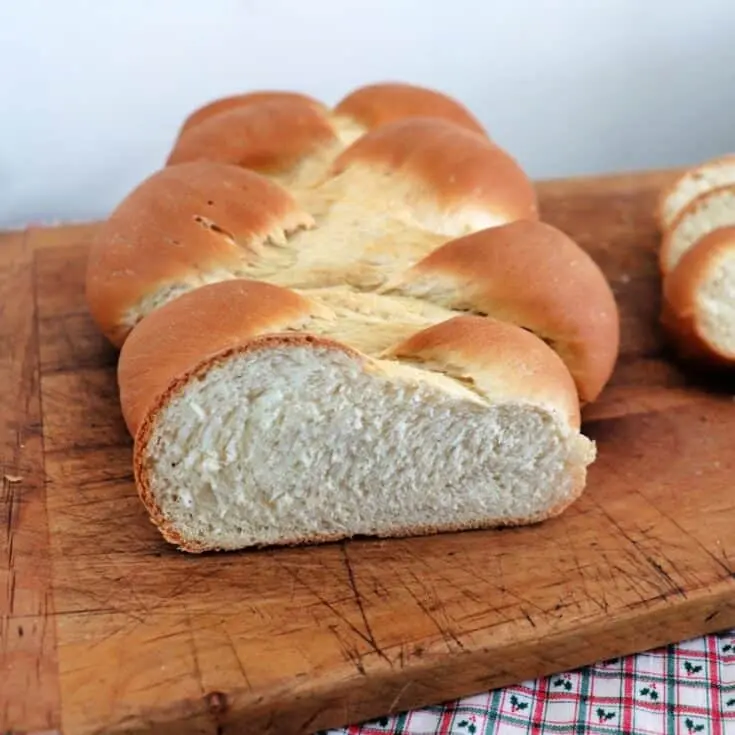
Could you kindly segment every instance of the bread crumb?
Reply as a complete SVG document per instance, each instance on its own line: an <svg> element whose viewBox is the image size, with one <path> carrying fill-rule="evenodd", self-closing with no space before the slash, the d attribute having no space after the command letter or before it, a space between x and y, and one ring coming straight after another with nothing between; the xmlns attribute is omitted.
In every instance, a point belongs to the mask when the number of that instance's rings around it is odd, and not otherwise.
<svg viewBox="0 0 735 735"><path fill-rule="evenodd" d="M7 482L12 484L19 483L22 481L22 477L17 475L12 475L6 474L5 473L4 478Z"/></svg>

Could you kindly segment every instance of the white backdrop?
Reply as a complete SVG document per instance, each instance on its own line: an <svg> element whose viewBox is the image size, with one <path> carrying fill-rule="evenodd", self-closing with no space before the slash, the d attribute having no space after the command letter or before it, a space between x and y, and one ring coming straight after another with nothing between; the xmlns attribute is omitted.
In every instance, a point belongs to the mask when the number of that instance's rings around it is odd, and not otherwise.
<svg viewBox="0 0 735 735"><path fill-rule="evenodd" d="M371 81L398 79L436 87L457 96L477 114L497 141L510 150L534 178L682 164L735 149L735 2L727 0L471 0L166 0L0 0L0 227L41 220L98 218L105 215L133 185L161 165L182 118L194 107L216 96L257 88L295 88L333 103L352 87Z"/></svg>

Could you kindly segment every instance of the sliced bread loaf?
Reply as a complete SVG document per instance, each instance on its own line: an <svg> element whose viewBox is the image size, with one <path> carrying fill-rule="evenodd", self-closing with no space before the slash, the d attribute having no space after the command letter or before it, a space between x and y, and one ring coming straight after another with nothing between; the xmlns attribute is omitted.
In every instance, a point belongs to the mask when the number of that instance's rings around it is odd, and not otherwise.
<svg viewBox="0 0 735 735"><path fill-rule="evenodd" d="M440 321L441 311L417 315L401 298L382 297L384 315L354 310L350 317L334 310L335 295L302 294L264 283L235 280L198 288L152 313L134 329L121 351L119 373L122 407L135 440L135 475L141 498L165 538L188 552L322 541L357 535L394 536L535 522L562 512L584 488L587 467L594 457L594 445L579 432L579 410L574 384L559 357L539 339L523 329L487 318L462 316Z"/></svg>
<svg viewBox="0 0 735 735"><path fill-rule="evenodd" d="M618 313L610 287L592 258L561 232L540 222L534 187L516 161L490 139L463 106L435 92L398 84L358 89L332 110L305 95L267 91L219 100L195 112L185 121L168 165L132 191L97 232L89 257L86 294L92 315L111 342L121 348L118 375L123 416L135 442L135 479L143 502L166 539L189 551L322 541L362 534L388 536L535 522L562 512L582 491L596 448L580 431L580 405L596 399L611 376L619 345Z"/></svg>

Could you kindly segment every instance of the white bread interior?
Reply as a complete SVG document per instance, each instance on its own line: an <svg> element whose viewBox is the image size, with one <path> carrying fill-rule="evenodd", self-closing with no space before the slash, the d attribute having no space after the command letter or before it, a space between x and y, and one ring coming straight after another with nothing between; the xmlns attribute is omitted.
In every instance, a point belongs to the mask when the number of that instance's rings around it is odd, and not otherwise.
<svg viewBox="0 0 735 735"><path fill-rule="evenodd" d="M713 259L699 285L695 297L697 320L702 338L711 345L716 353L735 361L735 246L722 253L719 258Z"/></svg>
<svg viewBox="0 0 735 735"><path fill-rule="evenodd" d="M234 354L184 383L171 395L146 428L145 453L137 477L153 498L165 537L191 551L326 540L362 534L388 536L533 522L563 511L583 489L586 466L594 459L594 445L573 427L563 413L507 390L507 398L489 397L482 390L442 374L394 361L363 359L326 346L275 345L269 348ZM504 386L495 382L495 389L502 396Z"/></svg>

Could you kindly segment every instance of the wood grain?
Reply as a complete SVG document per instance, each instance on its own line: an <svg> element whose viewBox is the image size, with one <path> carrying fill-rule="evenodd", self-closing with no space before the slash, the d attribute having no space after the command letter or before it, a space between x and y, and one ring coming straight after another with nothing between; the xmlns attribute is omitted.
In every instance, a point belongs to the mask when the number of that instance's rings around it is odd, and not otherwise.
<svg viewBox="0 0 735 735"><path fill-rule="evenodd" d="M59 688L56 657L54 615L51 590L51 566L44 482L44 461L39 387L38 335L35 317L33 260L25 233L0 234L0 517L4 526L0 538L0 730L16 725L28 730L52 729L60 718Z"/></svg>
<svg viewBox="0 0 735 735"><path fill-rule="evenodd" d="M441 701L735 625L735 493L735 406L733 389L681 371L663 343L657 321L660 288L655 257L657 237L651 215L655 194L671 173L656 173L540 183L543 218L574 236L604 268L618 299L622 317L622 350L616 373L601 399L585 412L585 431L598 442L599 455L584 496L560 518L532 528L464 533L406 540L361 540L318 547L190 557L166 546L148 520L131 484L130 447L117 404L114 354L94 328L85 310L82 291L89 226L6 235L0 243L3 297L1 370L3 471L23 476L22 484L4 484L3 507L14 541L0 540L3 624L0 729L60 729L65 733L212 733L304 733ZM21 620L35 620L34 632L12 637Z"/></svg>

